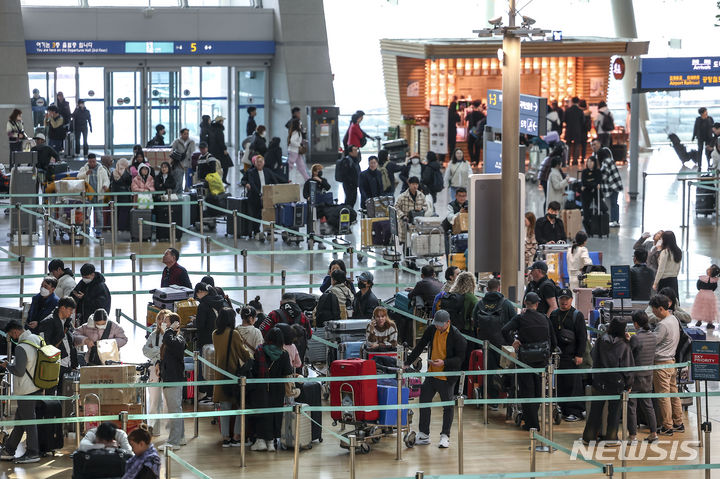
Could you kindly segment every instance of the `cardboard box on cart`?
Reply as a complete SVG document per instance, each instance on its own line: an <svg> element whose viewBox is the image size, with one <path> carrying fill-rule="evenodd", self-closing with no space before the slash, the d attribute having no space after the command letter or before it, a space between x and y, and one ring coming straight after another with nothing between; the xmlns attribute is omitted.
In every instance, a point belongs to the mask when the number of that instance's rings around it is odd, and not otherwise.
<svg viewBox="0 0 720 479"><path fill-rule="evenodd" d="M80 368L80 384L131 384L137 382L137 373L134 365L104 365L102 366L86 366ZM137 395L137 389L133 387L131 388L95 388L85 389L81 388L80 392L81 400L88 394L97 394L100 399L101 405L106 404L119 404L136 403Z"/></svg>

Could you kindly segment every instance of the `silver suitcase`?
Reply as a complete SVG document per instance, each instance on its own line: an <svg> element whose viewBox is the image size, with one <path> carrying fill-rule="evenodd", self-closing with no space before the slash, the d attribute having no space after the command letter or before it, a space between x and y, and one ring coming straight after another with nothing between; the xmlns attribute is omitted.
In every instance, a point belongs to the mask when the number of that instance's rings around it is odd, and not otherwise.
<svg viewBox="0 0 720 479"><path fill-rule="evenodd" d="M413 256L420 257L435 257L445 255L444 235L441 233L430 233L426 234L416 233L411 234L411 251Z"/></svg>
<svg viewBox="0 0 720 479"><path fill-rule="evenodd" d="M322 343L311 338L308 342L306 353L307 360L312 363L325 362L327 357L326 346ZM325 327L316 327L313 332L313 337L325 338Z"/></svg>
<svg viewBox="0 0 720 479"><path fill-rule="evenodd" d="M203 346L201 354L203 358L212 363L215 364L215 350L213 344L207 344ZM215 370L203 362L202 365L202 372L204 380L215 380ZM225 379L224 377L220 379Z"/></svg>
<svg viewBox="0 0 720 479"><path fill-rule="evenodd" d="M417 232L424 233L443 233L442 223L444 218L436 216L432 217L416 217L414 221L415 228Z"/></svg>
<svg viewBox="0 0 720 479"><path fill-rule="evenodd" d="M296 416L294 412L285 412L282 419L280 443L281 449L292 449L295 445L295 438ZM300 414L297 418L299 425L299 445L300 449L312 449L312 425L311 421L307 416Z"/></svg>
<svg viewBox="0 0 720 479"><path fill-rule="evenodd" d="M348 319L344 320L337 320L327 321L325 324L325 336L328 341L342 342L355 341L364 339L367 327L370 322L370 319Z"/></svg>

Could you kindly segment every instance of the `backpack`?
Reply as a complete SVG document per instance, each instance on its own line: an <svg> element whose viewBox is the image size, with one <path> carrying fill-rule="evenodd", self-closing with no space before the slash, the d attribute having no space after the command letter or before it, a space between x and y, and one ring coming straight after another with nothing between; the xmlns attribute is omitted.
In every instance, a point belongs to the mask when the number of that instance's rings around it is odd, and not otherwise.
<svg viewBox="0 0 720 479"><path fill-rule="evenodd" d="M41 389L49 389L58 385L59 381L60 369L61 351L53 345L47 345L41 337L41 347L31 341L25 340L21 343L28 344L37 350L37 357L34 374L30 374L29 371L25 370L26 374L31 377L35 386Z"/></svg>
<svg viewBox="0 0 720 479"><path fill-rule="evenodd" d="M478 307L475 315L473 318L473 326L476 331L477 338L481 340L487 340L497 347L501 347L505 342L501 332L503 325L502 304L498 304L496 308L489 310L484 308Z"/></svg>
<svg viewBox="0 0 720 479"><path fill-rule="evenodd" d="M336 161L335 176L335 181L340 182L344 182L346 177L346 170L350 168L349 159L347 156L344 156Z"/></svg>
<svg viewBox="0 0 720 479"><path fill-rule="evenodd" d="M455 293L448 293L447 295L439 299L437 309L441 309L447 311L450 316L452 324L459 329L465 330L469 329L466 327L465 320L464 301L465 299L463 294Z"/></svg>
<svg viewBox="0 0 720 479"><path fill-rule="evenodd" d="M607 113L600 113L602 116L601 127L604 132L608 133L614 130L615 129L614 120L611 113L609 112Z"/></svg>
<svg viewBox="0 0 720 479"><path fill-rule="evenodd" d="M690 361L691 356L692 342L691 338L685 331L682 327L682 325L678 319L678 323L680 334L678 344L676 348L675 357L675 363L684 363Z"/></svg>
<svg viewBox="0 0 720 479"><path fill-rule="evenodd" d="M541 294L541 287L544 283L549 281L553 286L555 290L555 295L553 296L557 299L558 296L561 290L561 288L551 279L547 277L545 277L545 279L542 283L538 284L535 288L531 288L531 291L534 292L540 296L541 301L544 301L548 299Z"/></svg>
<svg viewBox="0 0 720 479"><path fill-rule="evenodd" d="M316 327L320 327L324 326L325 322L335 320L341 319L341 315L339 302L336 296L331 291L327 291L322 294L313 313L313 318L315 319Z"/></svg>
<svg viewBox="0 0 720 479"><path fill-rule="evenodd" d="M73 472L72 477L78 479L92 479L102 477L121 477L125 474L127 461L133 455L123 450L118 448L104 448L100 449L93 449L86 451L77 451L73 456Z"/></svg>
<svg viewBox="0 0 720 479"><path fill-rule="evenodd" d="M432 185L430 185L431 190L434 194L442 191L444 187L444 181L442 173L438 170L434 170L433 176L432 181L433 179Z"/></svg>

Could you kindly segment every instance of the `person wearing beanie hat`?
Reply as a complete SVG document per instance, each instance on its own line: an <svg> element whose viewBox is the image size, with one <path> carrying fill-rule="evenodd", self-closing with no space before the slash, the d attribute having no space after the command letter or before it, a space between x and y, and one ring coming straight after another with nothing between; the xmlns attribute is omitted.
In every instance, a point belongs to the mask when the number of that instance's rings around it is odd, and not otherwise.
<svg viewBox="0 0 720 479"><path fill-rule="evenodd" d="M464 360L467 343L460 331L451 324L449 312L440 310L435 313L432 322L426 329L422 337L405 361L405 366L413 364L424 350L428 347L428 372L456 371L460 370ZM421 387L420 403L431 403L435 395L439 394L442 401L451 401L454 397L453 392L458 376L434 376L426 378ZM416 441L416 445L430 445L430 427L431 411L429 407L420 409L419 431ZM453 420L454 406L444 406L442 426L439 444L439 448L448 448L450 431Z"/></svg>
<svg viewBox="0 0 720 479"><path fill-rule="evenodd" d="M76 314L77 324L83 324L99 309L103 309L109 314L111 310L111 294L106 284L104 276L100 273L96 271L94 265L87 263L81 267L80 272L82 279L78 283L70 295L77 303Z"/></svg>
<svg viewBox="0 0 720 479"><path fill-rule="evenodd" d="M374 283L374 278L371 272L362 272L358 277L358 291L355 293L353 303L353 311L352 318L357 319L363 319L372 317L373 312L378 305L379 307L379 301L372 291L372 287Z"/></svg>
<svg viewBox="0 0 720 479"><path fill-rule="evenodd" d="M197 174L197 180L203 181L208 174L216 172L219 165L219 160L209 152L209 146L207 142L201 141L198 146L200 154L197 160L196 172Z"/></svg>
<svg viewBox="0 0 720 479"><path fill-rule="evenodd" d="M525 309L506 324L501 331L508 344L512 344L514 348L518 353L518 359L533 368L544 368L547 364L551 351L555 350L556 342L550 321L545 314L538 312L538 306L542 303L540 296L534 292L528 292L524 299ZM519 397L533 398L540 397L542 384L540 374L524 374L518 376ZM539 429L539 422L538 417L539 403L523 405L524 430L528 430L532 428Z"/></svg>

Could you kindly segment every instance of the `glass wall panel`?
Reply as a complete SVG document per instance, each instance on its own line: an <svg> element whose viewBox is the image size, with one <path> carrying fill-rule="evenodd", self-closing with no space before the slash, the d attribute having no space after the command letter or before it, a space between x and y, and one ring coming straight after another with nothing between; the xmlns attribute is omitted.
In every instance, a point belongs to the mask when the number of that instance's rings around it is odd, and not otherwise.
<svg viewBox="0 0 720 479"><path fill-rule="evenodd" d="M33 89L39 89L38 98L34 101L32 119L33 127L42 126L44 121L44 117L48 104L55 98L55 72L28 72L29 84L29 95L32 105ZM26 114L23 119L26 125L30 122L30 116Z"/></svg>
<svg viewBox="0 0 720 479"><path fill-rule="evenodd" d="M188 128L190 131L190 136L197 139L199 136L200 110L200 67L196 66L189 67L181 67L181 128Z"/></svg>
<svg viewBox="0 0 720 479"><path fill-rule="evenodd" d="M70 104L71 111L75 108L77 99L76 90L76 67L58 67L56 70L56 81L57 93L62 92L65 98ZM50 103L54 103L56 99L54 96L52 99L49 99Z"/></svg>
<svg viewBox="0 0 720 479"><path fill-rule="evenodd" d="M239 123L238 128L239 133L238 137L241 142L247 135L247 125L248 116L247 109L255 106L257 114L254 120L258 126L265 124L265 71L238 71L238 119Z"/></svg>
<svg viewBox="0 0 720 479"><path fill-rule="evenodd" d="M220 67L202 67L202 113L210 116L212 120L218 116L223 116L225 119L224 125L226 129L226 142L231 144L232 140L230 133L232 131L229 118L228 101L228 67Z"/></svg>
<svg viewBox="0 0 720 479"><path fill-rule="evenodd" d="M104 95L105 89L104 80L105 76L103 67L78 67L78 82L79 86L78 95L79 98L85 100L86 108L90 111L92 124L92 130L88 136L90 145L105 146L105 100Z"/></svg>

